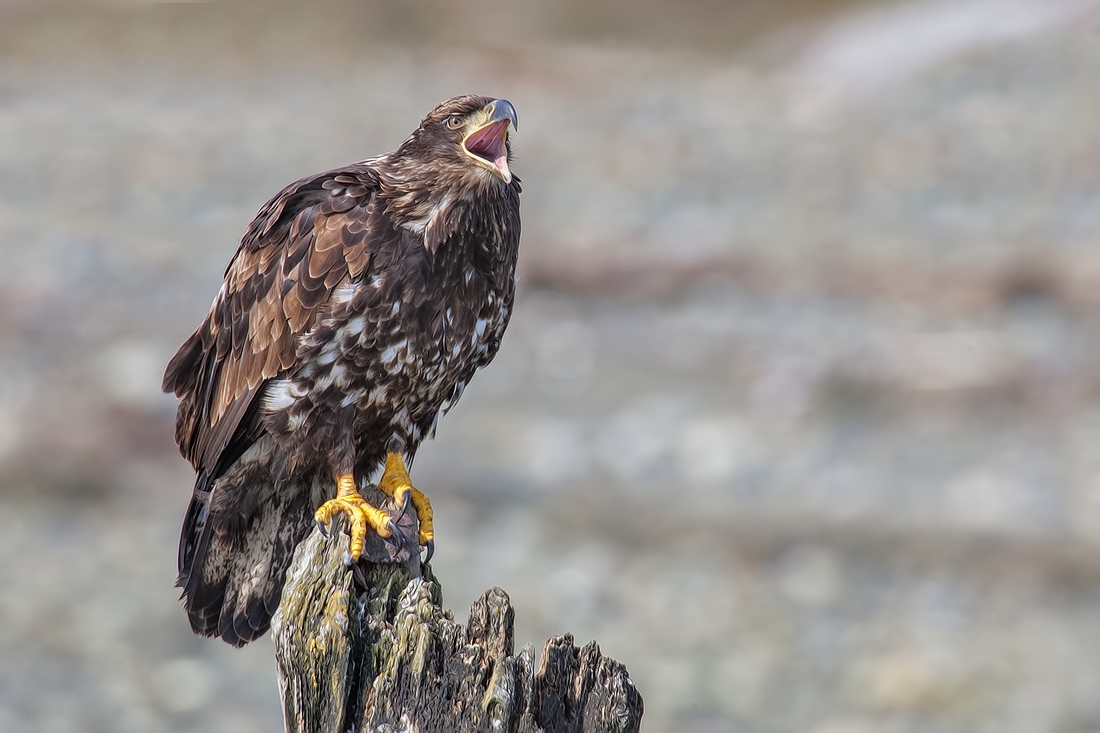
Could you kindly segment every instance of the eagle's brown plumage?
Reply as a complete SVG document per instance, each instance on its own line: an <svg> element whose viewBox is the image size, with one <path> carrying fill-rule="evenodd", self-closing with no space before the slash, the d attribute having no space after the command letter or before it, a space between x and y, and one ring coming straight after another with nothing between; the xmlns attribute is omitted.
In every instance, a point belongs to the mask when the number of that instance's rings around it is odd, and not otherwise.
<svg viewBox="0 0 1100 733"><path fill-rule="evenodd" d="M370 473L392 449L412 458L421 440L433 432L438 415L456 401L475 370L492 360L511 313L519 235L519 181L510 174L507 129L517 118L508 101L465 95L436 107L395 152L300 180L284 189L261 209L243 237L207 317L168 364L162 386L180 397L175 440L199 475L180 539L179 582L193 630L240 646L265 632L278 602L292 551L313 525L313 511L334 493L333 475Z"/></svg>

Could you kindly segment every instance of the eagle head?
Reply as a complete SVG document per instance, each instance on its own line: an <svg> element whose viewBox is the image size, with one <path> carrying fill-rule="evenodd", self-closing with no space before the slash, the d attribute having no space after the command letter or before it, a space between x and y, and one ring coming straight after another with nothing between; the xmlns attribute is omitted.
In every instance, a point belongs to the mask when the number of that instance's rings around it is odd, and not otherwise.
<svg viewBox="0 0 1100 733"><path fill-rule="evenodd" d="M512 175L509 165L511 152L508 134L510 126L518 130L518 116L514 107L508 100L469 95L452 98L440 104L424 117L419 127L402 147L406 153L415 156L429 156L437 162L446 162L453 172L488 171L506 184L511 183Z"/></svg>

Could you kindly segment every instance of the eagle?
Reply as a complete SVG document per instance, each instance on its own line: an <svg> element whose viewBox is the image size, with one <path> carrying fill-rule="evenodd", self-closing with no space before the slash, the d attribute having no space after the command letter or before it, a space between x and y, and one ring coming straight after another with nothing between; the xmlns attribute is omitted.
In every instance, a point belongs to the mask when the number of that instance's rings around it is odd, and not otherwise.
<svg viewBox="0 0 1100 733"><path fill-rule="evenodd" d="M434 550L433 512L428 498L412 485L407 471L422 440L434 435L438 418L457 402L474 373L494 358L513 309L520 230L520 180L511 171L510 129L518 129L517 111L508 100L468 95L451 98L432 109L396 151L298 180L282 190L262 207L245 232L207 316L166 366L162 387L179 397L174 439L198 474L180 535L177 584L193 631L240 647L264 634L278 605L293 551L317 523L322 528L341 512L349 518L351 559L359 561L368 531L391 543L405 540L391 515L362 499L358 482L383 467L378 486L404 512L411 502L418 520L418 542L429 560Z"/></svg>

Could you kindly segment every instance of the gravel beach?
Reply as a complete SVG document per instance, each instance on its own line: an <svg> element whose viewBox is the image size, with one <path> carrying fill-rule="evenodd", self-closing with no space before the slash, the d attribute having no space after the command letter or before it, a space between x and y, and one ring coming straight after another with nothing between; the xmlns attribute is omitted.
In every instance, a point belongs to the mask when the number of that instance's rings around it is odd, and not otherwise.
<svg viewBox="0 0 1100 733"><path fill-rule="evenodd" d="M902 3L790 3L790 13L763 12L766 3L688 3L683 13L611 2L534 4L526 12L485 0L467 10L329 2L310 13L293 5L0 4L0 556L0 732L279 731L282 727L270 640L239 650L191 635L173 587L178 531L194 477L171 440L175 401L158 390L164 364L205 313L236 242L259 206L290 180L393 149L437 101L464 92L508 97L520 113L514 169L524 181L520 293L502 350L420 451L412 476L436 505L438 550L433 566L459 619L483 590L498 584L513 598L518 645L567 631L625 663L646 701L646 731L782 733L1050 733L1100 730L1100 2L1077 0L918 0Z"/></svg>

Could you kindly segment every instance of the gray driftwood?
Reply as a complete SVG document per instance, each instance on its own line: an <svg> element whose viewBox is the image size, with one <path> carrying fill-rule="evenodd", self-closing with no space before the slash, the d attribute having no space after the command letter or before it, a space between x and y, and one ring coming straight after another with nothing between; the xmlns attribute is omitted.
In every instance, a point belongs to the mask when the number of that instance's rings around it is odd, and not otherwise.
<svg viewBox="0 0 1100 733"><path fill-rule="evenodd" d="M568 634L551 638L544 647L536 670L531 644L515 655L513 648L513 611L506 593L498 587L488 590L473 604L467 625L456 624L450 612L443 610L441 588L429 568L422 568L414 548L404 548L396 555L380 541L368 546L364 556L390 562L361 562L356 570L349 566L343 519L335 521L330 539L316 532L298 547L272 627L287 733L498 731L505 733L573 733L638 731L644 703L622 664L603 656L594 641L579 649ZM415 524L404 517L400 527L414 538ZM380 494L365 493L367 500L380 500Z"/></svg>

